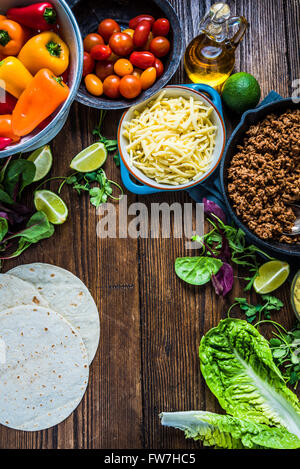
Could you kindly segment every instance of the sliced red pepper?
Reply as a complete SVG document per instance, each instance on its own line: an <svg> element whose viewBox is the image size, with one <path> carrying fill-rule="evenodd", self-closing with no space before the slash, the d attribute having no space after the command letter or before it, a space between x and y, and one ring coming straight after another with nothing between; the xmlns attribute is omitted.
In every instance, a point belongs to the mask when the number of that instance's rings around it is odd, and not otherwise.
<svg viewBox="0 0 300 469"><path fill-rule="evenodd" d="M51 3L45 2L40 3L36 3L28 6L16 8L10 8L7 12L6 16L10 19L30 28L37 30L45 31L52 29L56 24L57 20L57 16L56 11Z"/></svg>
<svg viewBox="0 0 300 469"><path fill-rule="evenodd" d="M6 91L0 89L0 115L8 114L12 114L12 112L16 105L17 101L17 99Z"/></svg>
<svg viewBox="0 0 300 469"><path fill-rule="evenodd" d="M0 137L0 151L3 150L12 143L12 139L10 138Z"/></svg>

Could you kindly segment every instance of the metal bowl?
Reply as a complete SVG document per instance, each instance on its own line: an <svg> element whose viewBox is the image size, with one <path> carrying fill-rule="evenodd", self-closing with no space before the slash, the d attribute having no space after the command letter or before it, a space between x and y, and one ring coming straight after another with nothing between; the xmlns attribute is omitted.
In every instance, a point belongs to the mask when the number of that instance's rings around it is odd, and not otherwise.
<svg viewBox="0 0 300 469"><path fill-rule="evenodd" d="M300 103L290 98L280 100L261 106L256 109L248 111L244 114L239 124L236 128L228 142L226 147L224 156L221 163L220 170L220 174L221 186L224 199L231 218L232 218L236 225L244 231L249 241L261 248L264 251L278 254L284 257L300 257L300 245L292 245L284 243L265 241L254 234L240 219L234 211L228 192L227 185L227 171L233 157L237 152L237 145L242 144L246 132L252 124L256 124L265 118L270 113L280 114L284 113L287 109L299 109Z"/></svg>
<svg viewBox="0 0 300 469"><path fill-rule="evenodd" d="M104 96L98 97L94 97L86 91L84 84L81 84L76 98L77 101L90 107L101 109L123 109L144 101L153 95L167 84L176 71L180 63L183 51L183 45L182 32L179 20L173 8L167 0L110 0L106 1L88 0L71 0L74 5L73 11L78 21L83 38L89 33L97 31L98 24L105 18L113 18L118 22L122 29L127 29L130 19L140 14L150 14L156 18L163 17L167 18L170 22L171 27L169 37L171 44L171 48L167 57L163 60L165 69L163 75L147 90L142 92L136 99L128 100L123 98L117 99L111 99Z"/></svg>
<svg viewBox="0 0 300 469"><path fill-rule="evenodd" d="M40 131L36 130L30 134L22 138L18 144L12 145L0 152L0 159L20 152L26 152L31 151L44 145L53 139L60 131L65 123L69 113L71 105L74 100L80 84L82 74L83 58L83 49L80 31L75 18L70 8L64 0L50 0L58 14L58 19L60 26L61 35L68 45L70 49L69 81L70 93L67 100L56 110L53 119L47 127ZM27 5L29 4L38 3L38 0L1 0L0 13L4 13L8 8Z"/></svg>

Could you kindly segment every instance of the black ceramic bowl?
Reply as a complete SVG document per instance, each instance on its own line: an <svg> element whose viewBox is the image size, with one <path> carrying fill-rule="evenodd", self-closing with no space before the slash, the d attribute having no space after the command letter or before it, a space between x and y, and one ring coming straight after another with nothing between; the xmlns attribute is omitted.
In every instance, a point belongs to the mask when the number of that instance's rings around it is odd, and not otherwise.
<svg viewBox="0 0 300 469"><path fill-rule="evenodd" d="M110 99L104 96L98 97L94 97L87 92L83 83L80 86L76 100L88 106L101 109L116 109L127 108L145 100L150 97L167 84L179 66L183 50L183 46L182 33L179 20L173 8L167 0L76 0L69 0L73 7L73 11L78 22L83 38L90 32L97 32L98 23L106 18L113 18L118 22L122 29L127 28L129 23L130 19L140 14L150 14L156 18L165 17L170 21L171 29L168 37L171 43L171 48L169 53L163 60L165 69L163 75L147 90L142 92L136 99L128 100L123 98L117 99Z"/></svg>
<svg viewBox="0 0 300 469"><path fill-rule="evenodd" d="M300 103L293 102L292 98L287 98L267 104L245 113L242 118L241 121L233 133L227 144L220 168L220 176L223 195L226 205L231 217L237 226L241 228L246 234L248 240L263 250L275 254L275 253L282 257L300 257L300 246L276 242L264 241L248 229L236 214L233 208L228 194L227 185L227 171L230 163L233 157L237 152L237 145L242 143L246 132L252 124L255 124L264 119L268 114L272 113L281 114L288 109L299 109Z"/></svg>

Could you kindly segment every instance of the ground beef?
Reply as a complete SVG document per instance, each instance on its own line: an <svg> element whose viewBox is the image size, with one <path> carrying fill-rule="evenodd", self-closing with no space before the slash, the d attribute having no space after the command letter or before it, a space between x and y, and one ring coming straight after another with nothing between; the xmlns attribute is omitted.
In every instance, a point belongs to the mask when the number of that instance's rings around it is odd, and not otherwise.
<svg viewBox="0 0 300 469"><path fill-rule="evenodd" d="M252 125L247 132L242 145L237 146L238 153L234 155L228 169L227 177L228 191L234 210L251 231L264 240L274 240L286 243L300 243L300 236L290 237L283 235L284 232L290 232L295 220L295 216L288 203L300 201L300 109L295 110L289 110L279 116L272 113L256 125Z"/></svg>

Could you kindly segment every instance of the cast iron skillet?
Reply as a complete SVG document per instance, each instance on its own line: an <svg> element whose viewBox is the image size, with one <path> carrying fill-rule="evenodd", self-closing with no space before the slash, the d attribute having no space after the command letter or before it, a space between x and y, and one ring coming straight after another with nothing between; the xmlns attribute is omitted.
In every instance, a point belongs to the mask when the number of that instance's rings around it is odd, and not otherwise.
<svg viewBox="0 0 300 469"><path fill-rule="evenodd" d="M245 232L248 240L266 252L276 253L284 257L289 256L300 257L300 245L291 245L284 243L264 241L253 233L247 227L237 216L233 208L228 194L227 185L227 171L232 158L237 152L237 145L243 142L244 135L251 125L257 123L265 118L268 114L272 113L281 114L288 109L300 109L300 102L293 102L292 98L288 98L270 103L253 110L247 111L243 116L239 124L228 141L220 167L220 176L222 193L228 210L231 217L235 224Z"/></svg>

